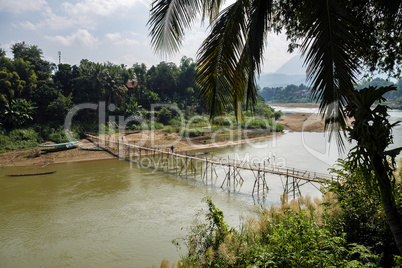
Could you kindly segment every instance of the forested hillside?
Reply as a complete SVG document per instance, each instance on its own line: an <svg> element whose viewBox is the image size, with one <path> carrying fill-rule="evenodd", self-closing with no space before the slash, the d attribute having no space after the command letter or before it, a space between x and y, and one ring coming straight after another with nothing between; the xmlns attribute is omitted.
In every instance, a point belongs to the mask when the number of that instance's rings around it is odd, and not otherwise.
<svg viewBox="0 0 402 268"><path fill-rule="evenodd" d="M311 98L310 89L307 85L301 84L298 86L291 84L285 87L265 87L257 93L264 98L266 102L271 103L304 103L313 102L315 101ZM402 108L402 79L399 79L398 82L394 83L381 78L376 78L372 79L364 79L355 87L359 90L366 87L370 86L377 87L395 85L396 90L386 93L384 96L389 104L396 108Z"/></svg>

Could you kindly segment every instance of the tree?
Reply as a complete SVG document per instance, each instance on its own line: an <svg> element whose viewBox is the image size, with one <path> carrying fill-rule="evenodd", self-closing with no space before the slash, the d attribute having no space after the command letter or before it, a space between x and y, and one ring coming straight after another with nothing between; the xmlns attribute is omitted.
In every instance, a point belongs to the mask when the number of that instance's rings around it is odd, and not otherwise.
<svg viewBox="0 0 402 268"><path fill-rule="evenodd" d="M354 118L353 127L348 128L349 138L357 141L357 145L353 148L349 154L349 160L355 169L360 168L364 174L365 183L372 193L379 196L389 224L399 250L402 248L402 230L400 229L402 222L399 214L397 208L394 195L395 178L394 173L396 169L395 157L401 152L402 148L387 150L389 145L393 143L392 129L397 123L391 124L388 119L389 115L387 111L388 107L384 105L379 104L372 108L376 101L381 102L385 100L382 96L387 92L396 89L392 86L377 88L373 87L369 87L353 93L353 100L347 108L348 116Z"/></svg>
<svg viewBox="0 0 402 268"><path fill-rule="evenodd" d="M166 101L170 98L168 97L173 95L177 88L177 80L178 70L177 66L173 63L161 62L157 66L153 66L148 70L147 75L148 76L147 83L147 88L154 92L158 94L162 101Z"/></svg>
<svg viewBox="0 0 402 268"><path fill-rule="evenodd" d="M16 43L12 45L11 49L14 55L14 59L22 59L25 61L29 61L34 67L35 72L38 77L38 81L45 82L51 77L52 72L55 68L55 65L48 62L42 59L43 51L35 45L26 45L24 41L20 43Z"/></svg>
<svg viewBox="0 0 402 268"><path fill-rule="evenodd" d="M9 103L12 99L28 97L33 89L37 87L37 77L34 71L34 67L30 63L23 60L24 59L19 59L12 61L4 56L0 58L0 103L3 103L5 105Z"/></svg>
<svg viewBox="0 0 402 268"><path fill-rule="evenodd" d="M126 70L124 65L116 65L109 62L103 63L94 63L87 60L82 60L80 64L80 79L76 79L89 88L84 89L92 98L95 93L97 98L92 100L93 101L105 100L107 106L111 103L122 104L126 90L125 86L129 77L130 77L128 70Z"/></svg>
<svg viewBox="0 0 402 268"><path fill-rule="evenodd" d="M242 102L246 102L246 107L253 109L256 98L256 90L255 75L260 73L268 33L285 30L290 41L289 50L300 49L307 65L307 77L311 85L312 98L320 103L320 111L325 115L326 129L335 135L340 148L344 147L340 131L346 129L345 120L347 116L346 106L356 105L362 95L356 95L354 88L357 74L361 71L362 63L372 71L378 69L397 76L401 73L399 64L402 60L401 47L402 1L364 0L309 0L305 1L289 0L238 0L220 12L223 1L188 1L184 0L172 1L161 1L157 0L153 2L149 21L152 46L163 54L171 54L179 49L186 29L190 27L199 13L203 20L209 19L211 32L202 44L197 55L197 82L201 86L200 96L212 116L224 113L228 106L232 106L238 118L241 118L240 109ZM402 253L402 221L390 221L387 213L387 218L400 252ZM375 141L371 140L365 146L375 146ZM371 161L371 167L375 169L376 164Z"/></svg>
<svg viewBox="0 0 402 268"><path fill-rule="evenodd" d="M56 99L50 103L47 109L47 110L50 114L51 117L57 120L63 121L64 118L68 112L74 105L72 101L72 93L71 93L67 96L65 96L61 93L59 92L57 99Z"/></svg>
<svg viewBox="0 0 402 268"><path fill-rule="evenodd" d="M5 106L2 110L1 117L0 117L6 126L15 127L21 126L34 119L32 116L36 108L31 102L24 99L17 98L12 100L8 103Z"/></svg>
<svg viewBox="0 0 402 268"><path fill-rule="evenodd" d="M70 95L68 94L72 93L73 87L74 78L76 78L73 73L73 68L71 65L67 64L59 64L57 70L53 76L53 80L58 91L65 95Z"/></svg>

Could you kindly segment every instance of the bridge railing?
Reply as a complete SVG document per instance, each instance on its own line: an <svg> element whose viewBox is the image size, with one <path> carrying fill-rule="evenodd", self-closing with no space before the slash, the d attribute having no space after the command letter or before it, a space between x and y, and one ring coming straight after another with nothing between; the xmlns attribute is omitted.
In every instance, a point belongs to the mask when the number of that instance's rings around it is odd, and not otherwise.
<svg viewBox="0 0 402 268"><path fill-rule="evenodd" d="M145 152L152 152L169 154L173 155L177 157L188 158L196 159L200 161L209 162L213 161L214 164L230 166L235 166L235 167L263 172L272 173L282 175L286 175L292 177L296 177L301 179L312 180L323 183L330 182L339 182L340 178L337 176L333 176L329 174L322 173L295 168L287 167L283 167L266 162L258 163L246 161L241 161L228 158L211 159L203 158L196 157L185 154L180 154L184 151L172 153L167 147L164 151L157 148L146 147L128 143L118 140L117 141L108 139L106 137L101 137L87 134L87 136L93 139L97 139L100 143L102 141L106 146L112 143L114 148L116 144L123 145L131 148L135 148L143 150Z"/></svg>

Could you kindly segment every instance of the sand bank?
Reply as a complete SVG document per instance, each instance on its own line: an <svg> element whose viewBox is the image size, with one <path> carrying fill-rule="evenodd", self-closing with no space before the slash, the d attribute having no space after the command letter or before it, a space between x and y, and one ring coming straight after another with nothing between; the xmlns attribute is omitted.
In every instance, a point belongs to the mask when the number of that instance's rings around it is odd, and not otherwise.
<svg viewBox="0 0 402 268"><path fill-rule="evenodd" d="M201 150L205 150L235 145L267 139L275 135L281 135L281 133L270 133L258 131L247 131L245 137L239 139L234 135L231 137L228 133L226 140L218 139L214 142L210 142L213 134L192 138L184 138L178 139L177 133L172 133L168 134L158 130L154 133L148 131L125 135L124 140L126 142L137 143L141 142L143 145L148 146L162 148L169 148L173 143L175 147L175 151ZM32 150L6 152L0 156L0 166L20 166L35 165L44 166L53 163L61 163L108 159L114 158L114 156L105 151L90 151L77 149L73 149L57 152L46 153L34 158L28 158L27 156L32 153ZM286 130L291 131L305 131L318 132L323 131L324 125L321 119L315 115L299 113L298 114L286 115L278 122L284 125ZM97 148L89 141L84 139L80 141L81 147L90 148Z"/></svg>

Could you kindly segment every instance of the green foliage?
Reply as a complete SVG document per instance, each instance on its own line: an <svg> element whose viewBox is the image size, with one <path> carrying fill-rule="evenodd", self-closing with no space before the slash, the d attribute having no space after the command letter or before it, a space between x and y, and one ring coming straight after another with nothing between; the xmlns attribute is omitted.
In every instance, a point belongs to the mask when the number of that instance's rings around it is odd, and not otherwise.
<svg viewBox="0 0 402 268"><path fill-rule="evenodd" d="M32 116L36 109L31 102L24 99L18 99L14 99L10 102L5 105L1 119L5 126L9 126L14 127L21 126L33 120Z"/></svg>
<svg viewBox="0 0 402 268"><path fill-rule="evenodd" d="M339 177L343 178L343 184L335 183L329 188L335 194L341 208L341 212L335 216L331 217L332 227L337 233L345 233L347 242L359 244L371 248L373 252L383 256L381 264L385 267L391 267L393 260L393 255L398 254L397 248L390 229L387 223L386 216L381 202L376 195L373 195L372 190L366 182L368 180L375 180L373 173L368 179L361 167L356 167L351 163L344 160L338 160L338 169L331 169L331 173L336 173ZM402 184L397 184L394 194L399 211L402 211Z"/></svg>
<svg viewBox="0 0 402 268"><path fill-rule="evenodd" d="M250 120L247 120L245 125L243 126L246 127L248 129L265 129L269 128L269 124L267 120L262 120L264 119L257 117L255 117Z"/></svg>
<svg viewBox="0 0 402 268"><path fill-rule="evenodd" d="M171 110L164 106L160 109L160 110L158 114L158 121L161 123L165 124L165 125L169 123L169 121L173 118L173 114Z"/></svg>
<svg viewBox="0 0 402 268"><path fill-rule="evenodd" d="M269 106L270 105L265 104L264 100L257 102L257 103L255 107L255 114L264 118L266 118L268 119L272 117L274 113L274 109Z"/></svg>
<svg viewBox="0 0 402 268"><path fill-rule="evenodd" d="M246 129L264 129L268 130L272 132L282 132L284 129L283 125L280 124L275 122L271 119L266 120L262 118L257 117L253 117L251 118L247 118L245 119L245 123L241 125Z"/></svg>
<svg viewBox="0 0 402 268"><path fill-rule="evenodd" d="M16 43L12 45L11 49L14 55L14 59L21 59L24 61L29 61L34 66L34 70L37 76L39 81L45 82L51 77L52 71L55 67L54 65L42 59L43 51L35 45L28 45L23 42L19 42L21 43Z"/></svg>
<svg viewBox="0 0 402 268"><path fill-rule="evenodd" d="M33 148L37 146L43 139L35 132L33 128L29 128L27 129L15 129L11 131L7 132L0 132L0 152L3 152L15 150L24 150Z"/></svg>
<svg viewBox="0 0 402 268"><path fill-rule="evenodd" d="M236 232L232 229L228 229L224 220L223 212L217 208L210 197L206 197L205 200L208 206L208 213L205 214L205 222L200 222L196 225L191 227L191 231L189 235L183 238L171 241L178 246L184 245L189 249L188 255L184 257L184 264L191 264L203 261L207 261L208 265L211 265L212 256L208 256L208 253L217 250L224 241L225 237L232 233Z"/></svg>
<svg viewBox="0 0 402 268"><path fill-rule="evenodd" d="M173 132L173 130L172 126L167 126L163 131L168 134L169 134Z"/></svg>
<svg viewBox="0 0 402 268"><path fill-rule="evenodd" d="M182 126L182 122L179 120L174 118L170 120L169 119L168 125L172 126L173 127L178 128Z"/></svg>
<svg viewBox="0 0 402 268"><path fill-rule="evenodd" d="M149 123L148 124L148 129L151 130L158 130L163 128L164 126L164 124L156 122L151 122Z"/></svg>
<svg viewBox="0 0 402 268"><path fill-rule="evenodd" d="M32 91L37 85L37 77L34 71L34 66L29 62L27 62L22 59L16 59L12 61L3 56L0 59L0 102L4 105L8 104L12 99L19 98L29 97Z"/></svg>
<svg viewBox="0 0 402 268"><path fill-rule="evenodd" d="M298 86L292 84L285 87L286 88L280 87L273 88L265 87L257 93L261 96L268 102L273 103L306 103L311 101L310 89L306 85L302 84Z"/></svg>
<svg viewBox="0 0 402 268"><path fill-rule="evenodd" d="M126 114L134 116L142 114L139 111L138 102L136 100L134 95L133 94L125 104L126 108Z"/></svg>
<svg viewBox="0 0 402 268"><path fill-rule="evenodd" d="M59 64L57 70L53 76L53 80L56 88L57 88L59 92L66 96L72 93L74 87L75 81L74 79L78 77L79 73L78 72L74 72L74 70L72 66L68 64Z"/></svg>
<svg viewBox="0 0 402 268"><path fill-rule="evenodd" d="M65 96L61 93L59 93L57 99L56 99L50 103L47 109L51 117L57 120L63 120L64 122L64 119L69 111L74 105L72 101L72 93L71 93L67 96Z"/></svg>
<svg viewBox="0 0 402 268"><path fill-rule="evenodd" d="M183 130L182 128L180 135L186 137L196 137L201 136L203 135L203 131L201 131L198 129L192 129L184 128Z"/></svg>
<svg viewBox="0 0 402 268"><path fill-rule="evenodd" d="M250 226L244 226L238 231L226 225L222 211L216 208L211 199L207 198L208 211L205 216L205 222L198 221L195 225L191 227L189 235L181 239L177 239L173 241L177 246L185 245L189 251L182 258L180 267L376 267L381 257L372 253L367 247L354 243L349 245L343 236L334 234L329 227L318 223L323 220L315 217L311 210L304 210L300 208L296 211L284 208L282 212L273 210L263 212L258 222L252 221Z"/></svg>
<svg viewBox="0 0 402 268"><path fill-rule="evenodd" d="M284 114L280 111L275 111L273 115L274 120L279 120L283 115Z"/></svg>
<svg viewBox="0 0 402 268"><path fill-rule="evenodd" d="M354 168L360 167L362 172L364 171L367 175L366 183L372 191L381 195L387 195L391 196L392 189L388 189L384 193L382 188L383 176L386 176L390 181L392 186L395 182L394 172L396 167L395 157L402 149L402 147L387 151L386 150L389 145L393 143L392 129L398 122L391 124L388 119L388 107L384 105L379 104L372 109L376 101L381 102L385 100L383 94L395 89L393 86L377 88L369 86L353 93L353 105L348 109L349 115L355 119L353 126L348 128L348 139L357 141L357 145L351 150L348 157ZM376 175L374 180L369 179L373 171ZM378 160L373 158L378 156Z"/></svg>
<svg viewBox="0 0 402 268"><path fill-rule="evenodd" d="M64 127L55 123L52 124L47 124L37 125L35 129L40 136L46 141L52 141L56 143L61 143L70 141L66 138ZM73 125L72 134L76 139L78 139L83 136L82 135L81 131L77 125Z"/></svg>
<svg viewBox="0 0 402 268"><path fill-rule="evenodd" d="M378 78L370 79L364 79L361 81L359 83L356 87L356 89L360 91L364 88L372 87L379 88L384 87L395 86L396 90L391 91L387 92L383 95L387 102L388 103L393 103L401 105L402 103L402 79L399 79L398 82L394 83L390 81L382 79L377 77Z"/></svg>

